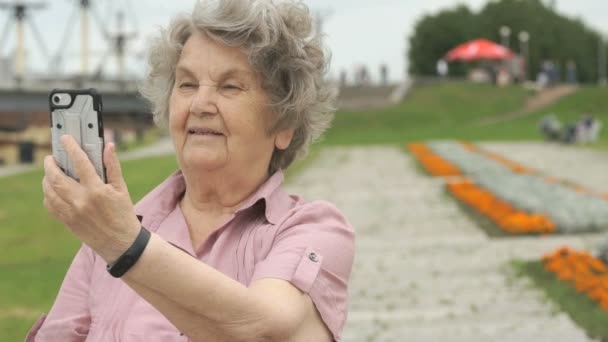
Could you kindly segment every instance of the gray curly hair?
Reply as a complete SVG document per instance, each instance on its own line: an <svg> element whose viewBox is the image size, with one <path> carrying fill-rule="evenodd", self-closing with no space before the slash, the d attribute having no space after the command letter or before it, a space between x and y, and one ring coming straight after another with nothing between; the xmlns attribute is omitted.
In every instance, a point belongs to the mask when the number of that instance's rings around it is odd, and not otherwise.
<svg viewBox="0 0 608 342"><path fill-rule="evenodd" d="M185 42L197 30L227 45L242 47L247 55L252 68L262 75L262 86L269 95L271 107L277 114L274 124L269 129L269 134L286 129L294 129L294 136L288 148L284 150L275 149L268 168L271 174L280 169L286 169L294 160L302 157L306 154L311 143L317 140L330 125L333 118L336 89L323 79L329 65L329 57L323 46L320 32L314 32L313 19L307 6L299 1L283 1L276 3L271 0L205 0L197 2L191 15L187 16L182 15L173 19L168 29L161 29L160 34L151 41L148 59L148 72L140 90L143 97L151 102L155 122L162 127L166 126L169 113L169 101L175 80L175 68Z"/></svg>

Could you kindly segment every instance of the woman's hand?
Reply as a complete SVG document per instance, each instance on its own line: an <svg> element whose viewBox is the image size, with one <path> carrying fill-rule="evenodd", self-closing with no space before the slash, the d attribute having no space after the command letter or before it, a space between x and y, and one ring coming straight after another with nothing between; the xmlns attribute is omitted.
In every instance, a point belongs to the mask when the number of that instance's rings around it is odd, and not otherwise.
<svg viewBox="0 0 608 342"><path fill-rule="evenodd" d="M132 243L139 232L140 226L134 210L115 150L115 146L111 143L106 145L103 154L104 164L106 168L107 184L103 183L92 164L85 153L72 136L64 135L61 140L75 168L76 173L80 179L80 183L64 174L51 155L44 158L44 169L45 175L43 179L44 205L51 214L66 225L80 240L91 248L109 263L113 263Z"/></svg>

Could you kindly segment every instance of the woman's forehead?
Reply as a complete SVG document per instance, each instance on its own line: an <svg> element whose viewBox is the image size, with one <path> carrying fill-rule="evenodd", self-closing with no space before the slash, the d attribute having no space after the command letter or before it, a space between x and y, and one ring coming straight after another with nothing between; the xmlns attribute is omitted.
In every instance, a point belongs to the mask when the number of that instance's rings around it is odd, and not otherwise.
<svg viewBox="0 0 608 342"><path fill-rule="evenodd" d="M201 33L194 33L186 42L182 51L175 71L196 75L202 72L217 76L232 76L242 78L255 78L256 74L250 64L247 56L240 47L229 46L221 42L216 41Z"/></svg>
<svg viewBox="0 0 608 342"><path fill-rule="evenodd" d="M243 69L233 65L228 64L226 65L205 65L205 69L201 70L200 66L180 62L176 67L176 74L179 75L196 77L202 73L207 73L214 78L227 78L232 77L240 79L250 79L255 80L255 74L252 70Z"/></svg>

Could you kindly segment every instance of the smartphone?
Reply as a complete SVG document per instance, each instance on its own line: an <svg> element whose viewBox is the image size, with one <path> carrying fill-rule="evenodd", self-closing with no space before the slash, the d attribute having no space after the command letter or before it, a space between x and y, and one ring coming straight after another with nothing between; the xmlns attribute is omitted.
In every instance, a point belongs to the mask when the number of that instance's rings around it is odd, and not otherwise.
<svg viewBox="0 0 608 342"><path fill-rule="evenodd" d="M49 95L50 119L53 156L60 167L67 175L79 181L74 167L65 150L63 145L60 141L61 136L67 134L73 136L87 155L94 166L97 173L105 183L107 179L103 160L104 138L102 114L102 101L101 96L94 88L89 89L54 89Z"/></svg>

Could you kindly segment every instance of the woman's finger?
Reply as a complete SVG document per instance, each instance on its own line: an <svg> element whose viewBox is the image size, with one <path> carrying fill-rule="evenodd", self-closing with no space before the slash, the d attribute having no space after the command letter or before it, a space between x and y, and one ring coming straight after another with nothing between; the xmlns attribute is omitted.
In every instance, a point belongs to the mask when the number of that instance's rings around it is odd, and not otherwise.
<svg viewBox="0 0 608 342"><path fill-rule="evenodd" d="M101 180L89 158L72 136L68 135L62 135L61 141L74 167L76 173L82 183L91 185L94 184L99 184Z"/></svg>
<svg viewBox="0 0 608 342"><path fill-rule="evenodd" d="M114 143L110 143L105 146L104 152L104 162L106 169L107 183L113 186L117 190L123 192L128 192L127 187L122 174L121 166L116 153Z"/></svg>
<svg viewBox="0 0 608 342"><path fill-rule="evenodd" d="M81 185L73 179L67 176L58 166L52 156L47 156L44 160L44 171L45 175L44 177L48 183L60 197L66 201L75 198L79 188Z"/></svg>
<svg viewBox="0 0 608 342"><path fill-rule="evenodd" d="M47 177L45 176L42 183L43 193L43 203L45 207L51 214L62 221L65 219L65 214L69 213L69 204L60 196L58 194L50 183Z"/></svg>

